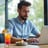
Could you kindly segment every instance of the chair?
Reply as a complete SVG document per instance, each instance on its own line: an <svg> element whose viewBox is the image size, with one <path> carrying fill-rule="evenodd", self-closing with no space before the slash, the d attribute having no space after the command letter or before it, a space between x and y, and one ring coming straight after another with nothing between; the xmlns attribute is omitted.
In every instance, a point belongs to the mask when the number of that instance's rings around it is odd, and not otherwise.
<svg viewBox="0 0 48 48"><path fill-rule="evenodd" d="M0 33L0 43L4 43L4 35Z"/></svg>

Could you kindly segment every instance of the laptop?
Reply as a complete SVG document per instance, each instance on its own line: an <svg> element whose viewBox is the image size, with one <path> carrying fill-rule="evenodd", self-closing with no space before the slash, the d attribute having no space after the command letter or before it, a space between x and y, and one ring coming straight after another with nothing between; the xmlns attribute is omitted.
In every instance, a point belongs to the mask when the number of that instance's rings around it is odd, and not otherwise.
<svg viewBox="0 0 48 48"><path fill-rule="evenodd" d="M48 44L48 25L44 26L41 32L41 35L39 39L39 44Z"/></svg>
<svg viewBox="0 0 48 48"><path fill-rule="evenodd" d="M36 43L31 43L31 45L35 45L33 44L38 45L48 44L48 26L44 26L41 31L41 36L39 38L39 43L35 42Z"/></svg>

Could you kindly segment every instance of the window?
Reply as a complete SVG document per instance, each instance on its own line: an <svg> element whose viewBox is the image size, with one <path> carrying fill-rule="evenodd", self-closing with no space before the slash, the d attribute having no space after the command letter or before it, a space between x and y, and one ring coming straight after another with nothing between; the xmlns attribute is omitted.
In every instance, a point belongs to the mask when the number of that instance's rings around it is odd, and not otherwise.
<svg viewBox="0 0 48 48"><path fill-rule="evenodd" d="M5 0L0 0L0 32L4 29L5 25Z"/></svg>
<svg viewBox="0 0 48 48"><path fill-rule="evenodd" d="M31 0L33 1L30 0L26 0L30 2L31 2L32 6L31 4L30 11L31 9L29 18L32 22L33 20L33 23L37 24L35 25L39 28L40 32L42 28L43 28L44 24L44 0L39 0L41 1L37 0Z"/></svg>
<svg viewBox="0 0 48 48"><path fill-rule="evenodd" d="M17 15L17 5L20 1L21 0L16 1L18 0L10 0L12 1L8 1L8 19L15 18Z"/></svg>
<svg viewBox="0 0 48 48"><path fill-rule="evenodd" d="M32 6L31 4L30 11L30 13L28 19L32 21L33 21L33 23L37 24L35 25L39 28L40 32L41 30L44 25L44 0L39 0L41 1L37 0L25 0L31 2ZM17 9L17 5L19 1L20 3L20 0L16 1L18 0L14 1L16 0L12 0L8 2L8 19L14 18L18 16Z"/></svg>

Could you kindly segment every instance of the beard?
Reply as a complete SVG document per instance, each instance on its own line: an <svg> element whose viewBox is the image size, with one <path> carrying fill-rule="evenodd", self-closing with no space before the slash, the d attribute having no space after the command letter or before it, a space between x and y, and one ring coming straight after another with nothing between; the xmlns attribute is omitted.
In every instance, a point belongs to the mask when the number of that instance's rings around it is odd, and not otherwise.
<svg viewBox="0 0 48 48"><path fill-rule="evenodd" d="M22 20L27 20L28 17L26 16L22 17L24 16L20 16Z"/></svg>

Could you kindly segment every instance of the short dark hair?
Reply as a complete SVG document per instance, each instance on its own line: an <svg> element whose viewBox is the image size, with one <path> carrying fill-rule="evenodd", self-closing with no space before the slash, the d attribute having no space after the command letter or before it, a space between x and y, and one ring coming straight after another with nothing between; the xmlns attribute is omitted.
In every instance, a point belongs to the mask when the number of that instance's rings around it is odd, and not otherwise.
<svg viewBox="0 0 48 48"><path fill-rule="evenodd" d="M20 1L22 2L18 3L18 9L21 9L23 5L24 6L31 6L31 3L26 1Z"/></svg>

